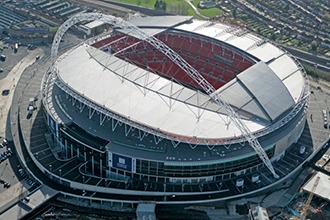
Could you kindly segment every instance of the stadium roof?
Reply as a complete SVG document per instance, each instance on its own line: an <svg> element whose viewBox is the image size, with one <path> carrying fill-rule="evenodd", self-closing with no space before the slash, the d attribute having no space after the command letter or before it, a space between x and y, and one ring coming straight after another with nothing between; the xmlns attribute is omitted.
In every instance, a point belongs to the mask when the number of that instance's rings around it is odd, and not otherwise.
<svg viewBox="0 0 330 220"><path fill-rule="evenodd" d="M294 105L294 101L292 97L285 86L275 73L263 62L261 61L241 73L233 80L222 87L217 91L226 101L240 111L253 113L257 116L266 120L273 121L282 113Z"/></svg>
<svg viewBox="0 0 330 220"><path fill-rule="evenodd" d="M296 104L302 97L304 86L304 79L301 71L290 55L273 44L253 34L246 30L220 23L212 23L208 21L193 20L193 22L183 24L175 28L182 30L210 37L219 40L235 47L266 63L281 80L286 87Z"/></svg>
<svg viewBox="0 0 330 220"><path fill-rule="evenodd" d="M233 123L229 123L229 119L213 101L205 94L159 76L136 66L91 46L84 44L71 51L69 55L60 61L58 66L59 76L67 86L94 102L108 109L133 121L160 131L181 136L214 139L241 136L240 132ZM146 26L159 25L161 30L168 25L179 30L189 31L219 39L250 54L261 61L241 73L234 79L221 88L217 92L237 110L244 122L252 132L259 130L269 125L282 114L291 108L300 100L304 87L304 80L299 68L287 54L272 44L266 42L258 43L261 39L249 33L244 32L238 33L231 27L220 24L214 24L201 21L191 21L184 16L175 23L172 16L164 23L160 23L164 20L157 18L150 18L149 23L142 23ZM183 22L189 20L189 24Z"/></svg>

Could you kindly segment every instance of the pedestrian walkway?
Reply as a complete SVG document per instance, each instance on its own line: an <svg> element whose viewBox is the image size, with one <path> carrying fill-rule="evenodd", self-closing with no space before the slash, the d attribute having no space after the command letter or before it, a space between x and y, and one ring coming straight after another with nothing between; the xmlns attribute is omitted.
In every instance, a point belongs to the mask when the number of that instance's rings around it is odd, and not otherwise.
<svg viewBox="0 0 330 220"><path fill-rule="evenodd" d="M19 219L23 217L28 213L48 200L54 196L57 195L58 191L56 191L47 186L43 185L42 187L27 197L20 198L14 206L13 206L1 215L1 219Z"/></svg>
<svg viewBox="0 0 330 220"><path fill-rule="evenodd" d="M193 9L197 15L198 15L205 19L209 19L209 17L202 15L198 9L192 4L191 0L185 0Z"/></svg>
<svg viewBox="0 0 330 220"><path fill-rule="evenodd" d="M1 93L3 92L2 91L7 89L9 90L9 94L4 96L5 95L0 95L0 135L1 137L5 137L6 131L7 119L10 108L12 101L15 88L24 70L29 66L34 63L36 59L35 59L38 54L41 58L44 54L44 53L42 49L38 48L38 49L29 52L27 56L17 63L15 67L8 73L7 77L1 80L0 83ZM11 138L7 136L7 139L11 140Z"/></svg>
<svg viewBox="0 0 330 220"><path fill-rule="evenodd" d="M35 62L37 54L41 57L44 55L43 49L37 49L29 52L29 54L16 64L6 77L0 81L0 85L1 91L9 89L9 95L0 95L0 137L6 137L11 142L12 137L6 135L9 128L7 122L9 113L12 103L14 93L17 84L21 76L26 68ZM28 189L30 186L25 184L27 182L21 181L12 186L0 194L1 199L0 202L0 213L5 211L23 198L28 194ZM24 213L23 209L18 211ZM7 218L10 219L18 219L15 217L13 218ZM1 215L1 219L6 219Z"/></svg>

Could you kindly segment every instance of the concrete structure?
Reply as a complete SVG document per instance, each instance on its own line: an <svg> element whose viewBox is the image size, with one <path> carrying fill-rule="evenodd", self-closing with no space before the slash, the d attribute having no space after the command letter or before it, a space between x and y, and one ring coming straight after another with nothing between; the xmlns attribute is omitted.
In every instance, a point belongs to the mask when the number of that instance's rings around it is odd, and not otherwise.
<svg viewBox="0 0 330 220"><path fill-rule="evenodd" d="M91 186L61 177L61 169L57 169L58 174L52 177L57 181L76 189L86 189L102 193L116 193L128 195L142 195L164 203L182 203L218 201L241 196L264 190L291 175L293 170L281 165L275 166L280 180L274 179L264 167L253 149L249 147L245 138L237 127L227 117L226 112L203 91L201 86L185 75L179 65L146 42L138 32L115 26L113 33L101 38L96 38L88 44L82 44L57 59L50 75L44 79L44 102L49 130L49 144L53 144L58 159L67 160L82 159L83 165L78 169L85 178L94 178L97 183L102 185L108 181L117 183L115 187ZM189 63L190 67L196 69L215 89L212 96L217 94L234 109L248 129L256 136L273 163L283 163L290 152L297 155L297 166L313 152L308 148L304 154L298 155L300 147L296 144L303 130L306 121L305 112L308 105L308 86L305 79L305 74L299 63L285 51L245 30L221 24L194 20L188 17L169 16L160 18L135 18L129 22L134 25L142 27L142 31L162 41ZM42 167L42 161L39 168L49 175L54 175L49 167ZM234 184L239 180L241 185Z"/></svg>
<svg viewBox="0 0 330 220"><path fill-rule="evenodd" d="M54 65L47 71L42 86L43 102L42 111L35 111L30 122L21 111L19 124L23 130L22 135L28 152L36 166L52 181L62 186L63 191L72 189L81 194L77 197L73 192L62 192L65 199L81 204L96 202L101 206L106 204L130 210L142 202L156 204L209 204L268 191L289 178L298 171L303 163L315 154L313 146L305 144L306 148L304 154L299 154L301 144L299 138L304 130L308 103L308 89L303 69L289 54L270 43L244 30L222 24L198 21L185 17L165 17L162 24L155 18L135 18L131 23L162 41L179 54L216 88L216 93L228 102L256 137L272 162L279 179L274 178L236 127L232 124L223 110L169 59L134 33L114 26L114 32L95 38L72 49L57 59ZM39 146L35 138L28 139L35 131L47 133L44 137L48 145ZM46 122L49 128L40 128L41 122Z"/></svg>

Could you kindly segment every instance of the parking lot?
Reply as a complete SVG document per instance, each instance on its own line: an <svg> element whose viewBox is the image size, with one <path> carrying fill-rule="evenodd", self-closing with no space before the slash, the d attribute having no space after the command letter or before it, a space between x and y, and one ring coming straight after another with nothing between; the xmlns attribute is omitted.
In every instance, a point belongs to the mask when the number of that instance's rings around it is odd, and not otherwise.
<svg viewBox="0 0 330 220"><path fill-rule="evenodd" d="M34 181L27 175L20 165L15 154L16 150L11 139L9 113L15 88L25 68L33 63L38 55L43 55L43 51L38 48L32 51L28 51L26 47L19 47L16 53L14 51L10 46L3 51L6 57L5 62L0 61L0 63L4 69L4 71L1 76L0 83L1 93L6 90L9 91L0 95L0 168L0 212L1 213L12 204L32 190L35 185ZM7 142L3 143L4 137L8 138ZM3 48L4 44L0 47Z"/></svg>
<svg viewBox="0 0 330 220"><path fill-rule="evenodd" d="M28 53L27 47L22 47L24 46L18 47L16 54L12 45L5 44L3 41L0 41L0 54L5 56L6 58L6 60L4 61L0 61L0 69L4 70L1 72L0 70L0 80L6 77L10 70L17 64L19 60L23 59Z"/></svg>
<svg viewBox="0 0 330 220"><path fill-rule="evenodd" d="M0 169L0 189L2 184L4 189L10 188L11 185L10 180L4 180L6 179L8 179L8 177L6 174L4 177L7 177L4 179L3 176L4 172L6 171L6 168L10 159L11 158L13 153L11 148L8 144L8 142L4 137L0 143L0 164L5 164L5 166L1 166L2 169ZM13 178L15 178L14 176L13 174ZM0 191L1 193L1 189Z"/></svg>
<svg viewBox="0 0 330 220"><path fill-rule="evenodd" d="M24 179L29 178L25 175L20 175L19 171L20 167L18 160L13 151L13 143L9 141L6 145L3 142L4 138L0 138L0 142L2 147L0 149L0 198L1 196L0 205L0 212L5 209L16 196L22 194L26 194L28 185L27 181L19 182Z"/></svg>

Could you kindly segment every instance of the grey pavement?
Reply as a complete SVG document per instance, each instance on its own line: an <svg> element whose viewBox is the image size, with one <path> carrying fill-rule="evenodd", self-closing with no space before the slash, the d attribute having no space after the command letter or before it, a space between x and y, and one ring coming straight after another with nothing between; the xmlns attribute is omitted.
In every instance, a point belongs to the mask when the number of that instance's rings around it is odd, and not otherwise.
<svg viewBox="0 0 330 220"><path fill-rule="evenodd" d="M7 140L11 141L11 137L6 134L8 134L7 130L10 129L10 125L9 120L10 113L9 113L13 97L14 91L19 80L25 68L33 63L35 60L36 55L42 55L43 52L41 50L37 50L23 53L22 50L27 48L21 48L21 55L19 49L18 53L12 56L8 56L7 59L17 63L6 76L6 77L0 80L0 88L5 88L10 89L9 95L0 97L0 107L1 111L0 120L0 136L6 136ZM22 177L17 173L19 163L16 157L12 156L4 161L0 164L0 178L12 185L8 189L1 187L0 192L0 214L9 207L27 194L29 189L31 186L24 181ZM10 142L10 146L12 149L15 153L14 147ZM20 59L23 54L27 55L22 59ZM0 151L4 152L6 148L2 148Z"/></svg>

